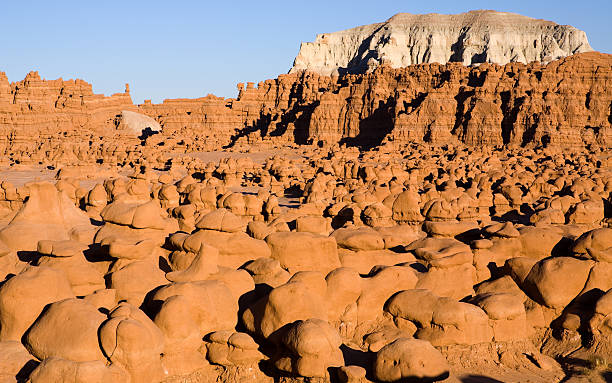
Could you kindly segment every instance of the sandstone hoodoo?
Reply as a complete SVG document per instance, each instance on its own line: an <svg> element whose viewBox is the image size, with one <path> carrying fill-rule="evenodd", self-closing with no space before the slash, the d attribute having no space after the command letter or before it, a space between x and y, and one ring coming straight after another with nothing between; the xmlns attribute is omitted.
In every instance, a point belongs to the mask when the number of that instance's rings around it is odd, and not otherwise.
<svg viewBox="0 0 612 383"><path fill-rule="evenodd" d="M236 100L211 96L134 105L128 91L108 96L94 94L91 85L81 80L44 80L34 71L15 84L0 73L0 250L0 382L237 383L577 382L606 383L612 371L612 55L595 52L572 53L588 48L582 32L509 14L479 11L457 16L424 16L407 29L409 15L396 16L363 39L396 44L410 32L420 60L442 54L421 35L444 36L458 53L445 63L423 63L395 68L384 60L359 73L324 74L298 70L258 84L239 84ZM504 36L515 48L501 44L499 33L514 22L516 33ZM535 54L540 62L473 63L472 59L530 61ZM519 46L541 33L539 51ZM353 34L344 41L328 40L350 48L362 44ZM454 44L456 27L462 29L461 45ZM383 57L374 45L367 60Z"/></svg>
<svg viewBox="0 0 612 383"><path fill-rule="evenodd" d="M314 42L303 43L291 69L291 73L307 70L326 75L346 73L363 73L383 64L398 68L416 64L458 62L468 65L483 63L505 64L511 62L529 63L535 61L545 63L577 53L592 51L585 33L573 27L510 13L485 10L479 10L455 15L427 14L423 15L400 13L383 22L358 27L338 32L319 34Z"/></svg>

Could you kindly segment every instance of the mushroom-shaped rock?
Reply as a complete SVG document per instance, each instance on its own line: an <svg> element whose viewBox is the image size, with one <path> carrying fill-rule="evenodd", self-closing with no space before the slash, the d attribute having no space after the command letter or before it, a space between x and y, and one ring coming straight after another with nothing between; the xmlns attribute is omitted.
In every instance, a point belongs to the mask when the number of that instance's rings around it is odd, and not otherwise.
<svg viewBox="0 0 612 383"><path fill-rule="evenodd" d="M420 197L416 191L404 191L397 196L392 206L392 216L395 221L400 222L420 222L424 220L424 218L421 213L420 206Z"/></svg>
<svg viewBox="0 0 612 383"><path fill-rule="evenodd" d="M127 370L131 378L131 382L149 382L161 380L164 375L161 360L161 355L164 350L164 338L161 330L139 309L127 303L122 303L109 313L109 319L103 323L99 330L99 338L101 347L104 354L112 363L120 366Z"/></svg>
<svg viewBox="0 0 612 383"><path fill-rule="evenodd" d="M245 333L228 331L218 331L212 333L208 336L210 343L207 344L207 359L212 363L227 366L251 365L257 363L265 357L258 349L259 347L250 335Z"/></svg>
<svg viewBox="0 0 612 383"><path fill-rule="evenodd" d="M308 319L298 321L292 324L282 338L282 343L285 352L280 355L275 361L275 365L279 370L299 376L306 377L316 377L323 378L328 376L328 367L339 367L344 365L344 359L340 348L342 341L336 330L325 321L320 319Z"/></svg>
<svg viewBox="0 0 612 383"><path fill-rule="evenodd" d="M290 281L287 283L275 288L267 295L245 310L242 316L242 321L247 329L251 332L256 333L266 338L272 335L277 336L276 332L284 326L295 321L315 318L327 320L327 306L324 299L317 287L309 285L307 281ZM323 279L323 287L326 283Z"/></svg>
<svg viewBox="0 0 612 383"><path fill-rule="evenodd" d="M381 250L385 248L384 237L377 231L368 227L363 227L359 228L343 228L335 230L332 235L336 240L338 246L344 248L355 251L364 250Z"/></svg>
<svg viewBox="0 0 612 383"><path fill-rule="evenodd" d="M427 341L417 339L401 338L384 347L376 354L376 358L374 364L374 375L377 380L385 382L399 382L411 379L426 382L433 382L446 379L449 375L449 366L443 355Z"/></svg>
<svg viewBox="0 0 612 383"><path fill-rule="evenodd" d="M96 307L83 300L71 298L58 302L52 303L36 321L28 331L25 338L25 344L29 351L40 360L51 357L55 357L80 362L99 360L105 360L98 343L98 327L106 320L106 316L98 311Z"/></svg>
<svg viewBox="0 0 612 383"><path fill-rule="evenodd" d="M74 297L69 283L63 271L44 266L32 267L5 282L0 289L0 341L8 341L12 340L19 341L25 332L35 321L47 304Z"/></svg>
<svg viewBox="0 0 612 383"><path fill-rule="evenodd" d="M542 260L536 263L527 276L523 284L525 290L528 295L537 302L550 308L563 308L569 304L583 289L588 278L592 263L591 261L586 261L568 257L556 257Z"/></svg>
<svg viewBox="0 0 612 383"><path fill-rule="evenodd" d="M242 219L226 209L221 208L213 211L203 216L196 224L196 228L210 230L232 233L246 230L245 229L245 224Z"/></svg>
<svg viewBox="0 0 612 383"><path fill-rule="evenodd" d="M92 228L89 218L84 212L77 208L67 195L57 190L53 184L47 182L28 184L29 195L28 199L9 224L0 231L0 240L14 251L37 251L38 240L65 240L70 239L70 233L74 228L83 227Z"/></svg>
<svg viewBox="0 0 612 383"><path fill-rule="evenodd" d="M459 211L457 207L453 204L443 199L435 199L426 203L423 208L424 214L429 221L444 221L453 220L457 218Z"/></svg>
<svg viewBox="0 0 612 383"><path fill-rule="evenodd" d="M583 234L575 241L573 249L574 254L597 261L612 263L612 228L601 228L589 231Z"/></svg>

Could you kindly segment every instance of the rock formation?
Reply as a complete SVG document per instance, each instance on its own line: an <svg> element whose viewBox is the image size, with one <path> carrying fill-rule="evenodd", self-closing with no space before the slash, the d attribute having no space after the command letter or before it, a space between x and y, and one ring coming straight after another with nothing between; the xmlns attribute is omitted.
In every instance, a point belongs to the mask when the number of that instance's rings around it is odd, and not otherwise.
<svg viewBox="0 0 612 383"><path fill-rule="evenodd" d="M207 162L185 155L181 166L159 169L157 157L144 155L140 167L127 165L95 182L81 183L67 170L58 171L57 179L16 186L1 182L0 203L7 218L0 219L0 377L6 381L135 382L270 382L277 378L287 383L316 379L320 382L455 382L478 378L500 381L545 383L565 381L582 376L589 382L604 382L612 352L612 278L612 156L601 148L553 148L473 147L450 143L441 147L417 143L405 149L365 151L349 148L296 147L282 156L271 154L260 160L226 157Z"/></svg>
<svg viewBox="0 0 612 383"><path fill-rule="evenodd" d="M15 137L30 135L37 133L55 134L59 132L68 132L78 129L99 130L113 125L118 111L123 109L136 111L131 99L127 84L125 93L118 93L108 97L93 93L91 84L81 80L42 80L37 72L30 72L23 81L9 84L5 74L0 72L0 132L4 135L11 134Z"/></svg>
<svg viewBox="0 0 612 383"><path fill-rule="evenodd" d="M34 71L24 81L9 84L4 75L0 76L0 149L4 154L4 161L15 163L83 164L104 157L104 163L139 163L143 150L154 150L163 142L163 155L257 143L272 145L319 143L356 145L367 148L390 142L399 145L422 142L437 145L451 143L479 145L582 147L588 145L610 147L612 134L612 55L590 52L575 55L543 65L536 63L485 64L475 67L467 67L458 63L414 65L396 69L383 65L368 73L328 77L308 72L289 74L257 84L238 84L239 93L235 100L212 97L166 100L160 104L145 103L137 107L132 104L128 92L107 97L91 94L91 85L79 80L41 80ZM153 119L131 131L124 127L131 125L122 115L138 116L137 120L145 122L147 115ZM156 131L157 123L163 128L161 134L140 136L143 127Z"/></svg>
<svg viewBox="0 0 612 383"><path fill-rule="evenodd" d="M504 381L541 383L609 380L612 356L612 124L612 56L588 51L548 63L465 66L459 62L423 64L394 69L384 63L370 72L329 76L303 71L256 84L240 84L236 100L212 96L133 105L128 91L108 97L92 94L92 86L80 80L41 80L35 72L15 84L0 75L0 260L0 382L115 382L324 383Z"/></svg>
<svg viewBox="0 0 612 383"><path fill-rule="evenodd" d="M117 129L126 131L126 133L138 136L142 134L149 134L159 133L161 129L160 125L157 121L150 117L133 111L123 110L118 118Z"/></svg>
<svg viewBox="0 0 612 383"><path fill-rule="evenodd" d="M342 73L363 73L383 64L398 68L416 64L458 62L467 65L483 63L493 63L502 65L512 62L528 63L537 61L545 63L577 53L592 51L585 33L571 26L531 18L511 13L482 10L453 15L428 14L424 15L400 13L383 22L332 33L319 34L314 42L303 43L289 73L295 73L305 70L327 75Z"/></svg>
<svg viewBox="0 0 612 383"><path fill-rule="evenodd" d="M240 85L237 100L222 100L209 97L195 100L167 100L162 104L147 104L139 106L143 112L160 120L164 126L183 134L212 135L226 145L246 138L251 143L263 140L279 143L288 142L307 143L321 141L331 144L342 143L371 147L388 140L399 144L422 142L437 144L460 142L470 145L546 145L562 147L592 145L611 146L612 93L608 84L612 83L612 56L598 53L583 53L553 62L547 65L512 63L501 66L494 64L483 64L477 67L467 67L457 63L415 65L395 70L384 65L370 73L332 77L323 76L313 73L298 73L286 75L254 85ZM229 131L234 135L229 142Z"/></svg>

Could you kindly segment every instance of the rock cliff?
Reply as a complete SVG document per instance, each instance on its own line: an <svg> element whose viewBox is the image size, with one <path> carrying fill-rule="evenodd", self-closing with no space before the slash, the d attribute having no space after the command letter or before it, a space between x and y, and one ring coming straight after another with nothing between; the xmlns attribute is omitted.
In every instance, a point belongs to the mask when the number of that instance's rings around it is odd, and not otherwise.
<svg viewBox="0 0 612 383"><path fill-rule="evenodd" d="M511 63L505 65L483 64L477 67L467 67L457 63L416 65L398 69L382 66L370 73L330 77L307 72L284 75L241 90L238 97L227 109L229 113L244 111L243 128L233 139L246 135L251 141L259 139L277 141L344 143L368 147L391 141L398 143L423 142L434 144L460 142L470 145L502 145L519 146L546 145L567 147L594 144L610 147L612 141L612 55L590 52L555 61L547 65Z"/></svg>
<svg viewBox="0 0 612 383"><path fill-rule="evenodd" d="M291 73L307 70L326 75L337 73L361 73L372 70L383 63L398 68L416 64L458 62L468 65L483 63L505 64L511 62L527 63L537 61L545 63L577 53L592 51L585 33L573 27L510 13L485 10L480 10L456 15L425 14L419 15L400 13L382 23L371 24L333 33L318 34L314 42L303 43L295 60Z"/></svg>
<svg viewBox="0 0 612 383"><path fill-rule="evenodd" d="M4 73L0 71L0 152L2 156L2 163L9 161L20 163L50 163L80 164L95 160L95 156L105 152L124 154L133 150L125 147L129 140L113 140L108 138L122 134L117 128L121 111L138 111L137 107L133 104L127 84L125 93L119 93L108 96L93 93L92 85L82 80L45 80L40 78L38 72L30 72L22 81L10 83ZM139 142L137 138L133 137L134 144Z"/></svg>
<svg viewBox="0 0 612 383"><path fill-rule="evenodd" d="M134 137L115 141L107 138L123 134L119 128L122 111L140 112L156 120L163 128L154 141L166 140L165 150L190 151L217 150L223 147L261 142L273 145L320 143L332 144L341 143L369 148L385 143L404 144L423 142L436 145L451 143L480 145L581 147L587 145L612 147L612 55L590 52L575 55L543 65L539 63L484 64L470 68L459 63L413 65L395 69L383 64L371 73L325 76L310 72L287 74L258 83L239 84L237 99L226 99L210 95L202 98L165 100L161 105L148 102L138 106L133 105L128 92L107 97L93 94L91 85L81 80L41 80L35 71L19 82L9 83L3 73L0 77L0 150L6 158L23 161L33 156L71 159L75 163L100 153L131 153L138 159L141 141Z"/></svg>
<svg viewBox="0 0 612 383"><path fill-rule="evenodd" d="M127 84L125 93L118 93L108 97L93 93L92 85L80 79L72 80L42 80L37 72L30 72L23 81L9 83L5 74L0 71L0 132L4 134L12 132L17 134L44 133L56 133L60 131L69 131L86 127L90 131L112 126L118 112L124 109L136 111L132 102Z"/></svg>

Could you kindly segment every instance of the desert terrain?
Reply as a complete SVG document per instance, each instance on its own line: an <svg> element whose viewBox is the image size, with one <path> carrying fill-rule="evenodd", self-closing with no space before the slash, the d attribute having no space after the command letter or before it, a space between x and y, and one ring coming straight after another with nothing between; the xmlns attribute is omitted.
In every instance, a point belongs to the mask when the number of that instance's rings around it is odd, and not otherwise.
<svg viewBox="0 0 612 383"><path fill-rule="evenodd" d="M575 28L502 12L476 11L459 15L397 15L382 23L319 35L314 43L303 43L290 73L257 83L237 84L237 98L208 97L133 104L128 84L124 92L107 96L96 94L85 80L43 79L35 71L13 83L0 71L0 277L0 382L139 383L157 382L282 383L458 382L611 382L612 374L612 55L593 51L584 33ZM424 36L447 36L440 44Z"/></svg>

